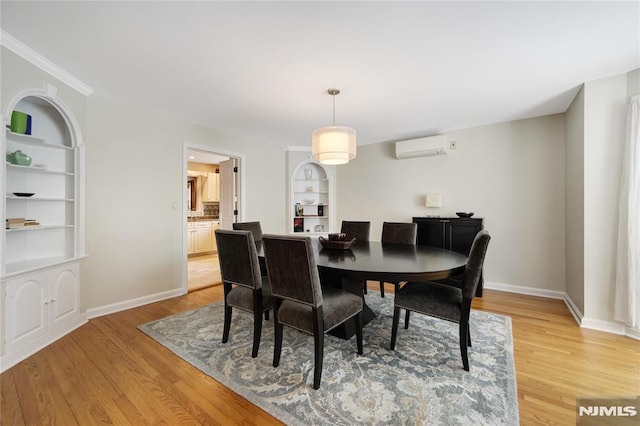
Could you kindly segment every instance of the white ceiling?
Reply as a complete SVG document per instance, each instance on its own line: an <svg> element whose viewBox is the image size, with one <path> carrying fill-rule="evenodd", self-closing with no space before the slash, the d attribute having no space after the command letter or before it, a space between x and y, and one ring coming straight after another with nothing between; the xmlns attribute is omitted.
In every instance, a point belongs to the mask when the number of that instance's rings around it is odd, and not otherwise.
<svg viewBox="0 0 640 426"><path fill-rule="evenodd" d="M469 127L565 111L581 83L640 68L640 3L636 1L618 2L363 2L270 2L170 1L32 2L3 0L0 4L2 29L94 89L96 95L168 112L211 127L244 134L258 141L295 146L309 145L312 130L332 123L332 100L325 90L336 87L343 92L336 98L336 124L357 128L359 145L428 135Z"/></svg>

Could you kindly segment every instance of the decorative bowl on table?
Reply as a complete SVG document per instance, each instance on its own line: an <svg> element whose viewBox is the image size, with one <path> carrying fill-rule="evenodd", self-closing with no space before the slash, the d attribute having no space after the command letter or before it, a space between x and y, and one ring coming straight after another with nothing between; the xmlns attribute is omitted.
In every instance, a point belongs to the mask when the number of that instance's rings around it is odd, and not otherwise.
<svg viewBox="0 0 640 426"><path fill-rule="evenodd" d="M456 212L456 215L461 218L469 218L473 216L474 214L474 212Z"/></svg>
<svg viewBox="0 0 640 426"><path fill-rule="evenodd" d="M345 250L350 248L355 242L357 238L348 239L346 234L342 233L337 233L333 234L328 234L328 239L322 236L318 237L323 248L334 249L340 249Z"/></svg>

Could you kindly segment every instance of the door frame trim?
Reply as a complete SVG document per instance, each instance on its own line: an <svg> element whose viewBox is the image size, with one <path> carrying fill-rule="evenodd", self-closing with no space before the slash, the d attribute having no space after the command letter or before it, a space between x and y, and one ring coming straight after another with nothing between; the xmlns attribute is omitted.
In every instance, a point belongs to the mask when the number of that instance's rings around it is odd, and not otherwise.
<svg viewBox="0 0 640 426"><path fill-rule="evenodd" d="M238 213L237 217L239 221L244 221L245 191L246 193L245 181L246 158L244 154L237 152L185 140L183 143L183 154L182 181L186 183L189 162L188 151L192 149L237 159L238 164L237 185L239 193L237 204ZM187 227L187 214L186 205L188 197L186 185L182 185L181 218L182 240L182 278L182 289L185 295L188 291L188 257L187 252L188 248Z"/></svg>

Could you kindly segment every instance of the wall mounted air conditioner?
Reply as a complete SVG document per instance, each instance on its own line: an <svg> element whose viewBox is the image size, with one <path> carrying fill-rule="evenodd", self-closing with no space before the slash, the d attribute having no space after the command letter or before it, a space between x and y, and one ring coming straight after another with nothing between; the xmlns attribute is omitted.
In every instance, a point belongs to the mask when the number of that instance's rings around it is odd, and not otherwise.
<svg viewBox="0 0 640 426"><path fill-rule="evenodd" d="M395 154L397 159L401 159L424 156L432 156L446 154L448 153L448 139L447 135L435 135L437 136L424 137L422 138L400 141L395 142Z"/></svg>

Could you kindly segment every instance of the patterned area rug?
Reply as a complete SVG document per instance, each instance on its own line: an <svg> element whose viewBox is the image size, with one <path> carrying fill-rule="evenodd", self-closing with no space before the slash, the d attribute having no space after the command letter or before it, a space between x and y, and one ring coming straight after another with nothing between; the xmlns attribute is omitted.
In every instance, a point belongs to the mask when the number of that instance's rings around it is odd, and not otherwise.
<svg viewBox="0 0 640 426"><path fill-rule="evenodd" d="M366 298L377 317L363 329L364 353L361 357L356 354L355 337L347 341L328 335L325 339L324 365L321 386L317 391L313 389L313 342L312 337L285 327L281 360L278 368L272 367L273 345L273 320L265 321L258 358L251 358L252 320L250 315L234 310L229 343L221 344L224 310L222 302L216 303L139 326L141 330L205 373L287 424L315 424L338 425L368 424L445 425L518 425L517 393L510 317L472 310L471 334L473 346L469 350L471 372L463 371L459 349L457 325L416 314L412 315L409 329L405 331L402 317L395 351L389 350L394 297L381 298L378 293L370 291Z"/></svg>

